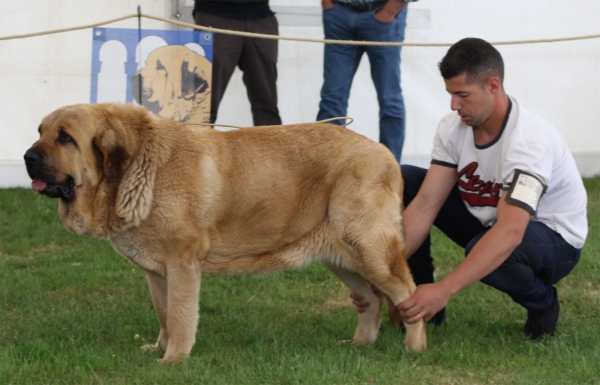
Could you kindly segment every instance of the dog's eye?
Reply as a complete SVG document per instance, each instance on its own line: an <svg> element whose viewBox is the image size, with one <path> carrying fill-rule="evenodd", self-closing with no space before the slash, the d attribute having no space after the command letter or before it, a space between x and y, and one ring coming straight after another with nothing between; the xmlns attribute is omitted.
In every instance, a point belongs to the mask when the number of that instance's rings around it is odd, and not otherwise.
<svg viewBox="0 0 600 385"><path fill-rule="evenodd" d="M157 59L156 68L157 72L159 70L166 70L166 69L162 64L159 59L158 61Z"/></svg>
<svg viewBox="0 0 600 385"><path fill-rule="evenodd" d="M76 144L72 137L69 135L63 130L59 131L58 142L62 145L72 144L76 145Z"/></svg>

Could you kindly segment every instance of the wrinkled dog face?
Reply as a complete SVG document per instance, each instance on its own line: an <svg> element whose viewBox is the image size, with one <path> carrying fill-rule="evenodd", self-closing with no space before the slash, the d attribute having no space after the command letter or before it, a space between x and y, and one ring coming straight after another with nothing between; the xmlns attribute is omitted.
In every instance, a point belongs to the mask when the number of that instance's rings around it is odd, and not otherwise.
<svg viewBox="0 0 600 385"><path fill-rule="evenodd" d="M79 111L62 109L55 112L44 119L38 129L41 138L24 154L27 171L32 180L32 188L37 191L52 198L59 198L66 203L72 202L76 197L76 191L78 187L96 177L96 165L90 163L90 157L85 154L90 151L94 135L80 126L85 125L86 119L85 114Z"/></svg>
<svg viewBox="0 0 600 385"><path fill-rule="evenodd" d="M92 105L81 104L62 107L44 118L39 128L40 137L24 155L27 171L32 180L32 189L53 198L59 198L59 215L66 228L76 233L104 236L120 217L114 213L114 203L120 183L133 158L128 150L131 145L124 122L133 127L146 127L148 123L146 110L140 107L115 103L104 103Z"/></svg>
<svg viewBox="0 0 600 385"><path fill-rule="evenodd" d="M84 188L93 188L98 185L103 178L107 178L104 172L103 165L104 158L102 144L99 140L100 135L106 136L106 121L99 106L84 105L80 104L60 108L44 118L38 129L41 137L24 155L27 172L32 180L31 187L35 190L52 198L61 198L61 202L65 204L73 203Z"/></svg>

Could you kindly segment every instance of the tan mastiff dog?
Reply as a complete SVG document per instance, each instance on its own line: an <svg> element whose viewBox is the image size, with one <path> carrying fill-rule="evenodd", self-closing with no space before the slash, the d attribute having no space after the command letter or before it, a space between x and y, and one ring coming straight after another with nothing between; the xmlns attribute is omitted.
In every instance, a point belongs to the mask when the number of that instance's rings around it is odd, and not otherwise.
<svg viewBox="0 0 600 385"><path fill-rule="evenodd" d="M178 45L171 45L159 48L151 52L146 61L146 67L137 72L132 78L132 91L136 101L144 106L149 110L169 119L181 122L196 123L208 123L210 116L210 104L212 69L212 65L209 60L184 46Z"/></svg>
<svg viewBox="0 0 600 385"><path fill-rule="evenodd" d="M405 259L405 244L401 212L403 186L399 166L390 152L383 146L342 127L325 124L303 124L284 126L268 126L225 132L183 125L149 113L143 107L121 104L80 105L62 107L44 118L39 128L40 139L24 154L33 189L59 200L59 214L64 225L73 232L109 239L115 248L132 263L145 271L160 326L158 342L145 348L166 350L163 361L172 362L188 356L194 343L199 314L199 293L202 273L227 274L266 273L301 267L315 261L321 261L352 290L374 305L380 301L371 290L372 282L396 305L409 297L416 289ZM361 315L353 339L356 344L372 343L376 339L381 319L379 306L371 306ZM405 346L418 352L426 349L425 324L421 322L406 325Z"/></svg>

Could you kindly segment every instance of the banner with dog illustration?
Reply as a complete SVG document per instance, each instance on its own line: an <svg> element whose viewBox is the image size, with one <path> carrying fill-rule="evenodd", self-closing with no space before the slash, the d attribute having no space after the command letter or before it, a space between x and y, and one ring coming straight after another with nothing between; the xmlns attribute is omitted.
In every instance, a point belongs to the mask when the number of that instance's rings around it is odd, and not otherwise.
<svg viewBox="0 0 600 385"><path fill-rule="evenodd" d="M176 121L191 123L204 123L209 122L213 47L213 34L209 32L195 31L159 30L108 28L93 28L92 73L90 103L111 102L135 103L143 105L150 111Z"/></svg>

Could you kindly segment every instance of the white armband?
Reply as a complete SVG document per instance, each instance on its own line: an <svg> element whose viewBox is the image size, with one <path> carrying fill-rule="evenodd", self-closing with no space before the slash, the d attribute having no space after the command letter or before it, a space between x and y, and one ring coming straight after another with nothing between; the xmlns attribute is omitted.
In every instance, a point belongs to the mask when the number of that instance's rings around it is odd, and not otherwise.
<svg viewBox="0 0 600 385"><path fill-rule="evenodd" d="M537 175L517 169L516 168L514 177L509 189L506 199L507 202L522 208L529 212L533 216L537 211L538 205L541 198L547 190L547 186L543 182Z"/></svg>

